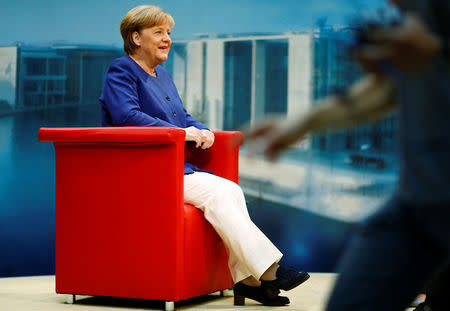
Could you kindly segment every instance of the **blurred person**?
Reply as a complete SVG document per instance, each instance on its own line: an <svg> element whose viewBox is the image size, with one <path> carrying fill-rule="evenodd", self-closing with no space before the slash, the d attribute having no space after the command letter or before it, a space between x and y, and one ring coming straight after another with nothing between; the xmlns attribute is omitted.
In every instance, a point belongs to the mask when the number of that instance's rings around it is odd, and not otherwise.
<svg viewBox="0 0 450 311"><path fill-rule="evenodd" d="M263 121L247 131L246 136L271 159L276 159L280 152L308 133L351 126L377 120L399 106L399 136L400 178L394 195L384 206L362 224L342 258L338 270L339 276L329 299L326 311L379 310L404 310L431 277L440 270L442 279L433 292L442 297L449 297L450 287L449 278L443 267L449 262L450 250L450 123L448 119L450 112L449 42L450 34L450 2L442 0L404 0L395 2L404 14L405 18L399 26L371 30L369 43L362 45L357 49L356 57L368 74L364 78L349 88L347 93L324 99L322 104L305 115L298 115L287 121L282 118L274 118ZM419 305L417 311L435 311L450 310L442 300L428 300L425 305Z"/></svg>
<svg viewBox="0 0 450 311"><path fill-rule="evenodd" d="M177 127L185 130L186 134L185 140L194 142L197 148L208 149L214 144L214 135L206 126L189 115L184 108L172 79L168 73L160 64L168 59L168 55L172 42L170 36L174 23L172 16L158 7L149 5L135 7L129 11L121 22L120 29L124 42L125 55L113 61L106 74L103 91L100 98L103 126L152 126ZM250 219L243 192L238 185L228 180L203 171L189 163L185 163L184 192L184 200L202 210L206 219L215 229L223 241L229 255L229 267L234 282L235 304L242 305L245 301L245 297L253 299L265 305L279 306L289 304L289 299L279 295L280 289L289 290L301 284L309 278L309 274L277 265L283 255Z"/></svg>

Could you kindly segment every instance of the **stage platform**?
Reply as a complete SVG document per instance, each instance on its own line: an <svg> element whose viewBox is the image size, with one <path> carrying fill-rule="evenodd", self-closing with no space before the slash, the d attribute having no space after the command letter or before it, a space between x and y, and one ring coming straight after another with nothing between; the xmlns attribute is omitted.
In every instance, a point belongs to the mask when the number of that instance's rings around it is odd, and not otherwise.
<svg viewBox="0 0 450 311"><path fill-rule="evenodd" d="M77 296L77 301L75 305L65 304L66 296L56 294L54 290L55 276L39 276L33 277L0 278L0 311L60 311L64 310L77 311L102 311L107 310L111 311L144 310L163 310L165 304L160 301L103 297ZM311 278L305 283L293 290L282 293L288 296L291 302L289 306L273 308L263 306L251 300L246 299L246 307L233 306L232 291L226 290L224 298L217 293L175 303L176 310L218 310L222 311L229 310L274 310L321 311L335 279L336 275L328 273L311 273Z"/></svg>

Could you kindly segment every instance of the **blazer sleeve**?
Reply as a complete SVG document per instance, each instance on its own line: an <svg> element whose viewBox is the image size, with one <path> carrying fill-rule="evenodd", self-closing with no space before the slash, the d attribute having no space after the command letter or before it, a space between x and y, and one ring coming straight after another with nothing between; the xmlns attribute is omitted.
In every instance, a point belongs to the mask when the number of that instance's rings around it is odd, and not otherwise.
<svg viewBox="0 0 450 311"><path fill-rule="evenodd" d="M137 79L122 65L113 63L107 71L103 92L103 97L106 108L110 114L112 119L113 125L118 126L152 126L175 127L176 126L158 118L149 115L141 111L137 89Z"/></svg>

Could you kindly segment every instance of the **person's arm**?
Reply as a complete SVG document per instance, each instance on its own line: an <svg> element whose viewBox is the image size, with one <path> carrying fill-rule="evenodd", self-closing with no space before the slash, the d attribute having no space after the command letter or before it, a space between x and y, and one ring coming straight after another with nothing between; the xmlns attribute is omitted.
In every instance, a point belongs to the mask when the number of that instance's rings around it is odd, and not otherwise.
<svg viewBox="0 0 450 311"><path fill-rule="evenodd" d="M310 112L306 118L300 117L300 122L293 122L300 124L294 127L298 131L316 132L331 129L344 128L378 120L390 112L395 108L395 89L393 81L386 77L374 75L368 75L350 87L349 92L344 96L332 96L324 99L322 104L316 109Z"/></svg>
<svg viewBox="0 0 450 311"><path fill-rule="evenodd" d="M176 126L158 118L153 117L141 111L139 103L136 80L131 73L117 64L112 64L107 72L103 92L103 96L104 102L115 126L152 126L175 127Z"/></svg>
<svg viewBox="0 0 450 311"><path fill-rule="evenodd" d="M369 75L353 85L345 96L332 96L327 98L316 108L306 114L301 114L289 120L281 119L269 119L262 122L246 132L246 138L254 141L262 147L263 151L269 158L274 159L284 150L292 144L303 137L307 134L330 129L344 128L368 122L377 120L395 108L395 89L394 84L388 77L373 75Z"/></svg>

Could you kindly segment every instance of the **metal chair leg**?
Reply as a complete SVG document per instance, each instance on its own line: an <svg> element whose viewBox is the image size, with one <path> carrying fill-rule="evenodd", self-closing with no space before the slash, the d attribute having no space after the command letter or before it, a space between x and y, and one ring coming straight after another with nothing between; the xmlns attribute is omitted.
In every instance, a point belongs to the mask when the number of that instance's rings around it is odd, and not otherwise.
<svg viewBox="0 0 450 311"><path fill-rule="evenodd" d="M172 301L165 301L165 311L175 311L175 309L174 302Z"/></svg>
<svg viewBox="0 0 450 311"><path fill-rule="evenodd" d="M66 304L75 304L76 300L76 295L74 294L67 294L66 297Z"/></svg>

